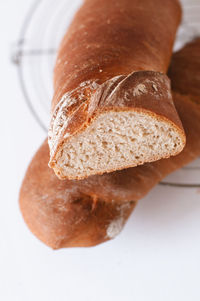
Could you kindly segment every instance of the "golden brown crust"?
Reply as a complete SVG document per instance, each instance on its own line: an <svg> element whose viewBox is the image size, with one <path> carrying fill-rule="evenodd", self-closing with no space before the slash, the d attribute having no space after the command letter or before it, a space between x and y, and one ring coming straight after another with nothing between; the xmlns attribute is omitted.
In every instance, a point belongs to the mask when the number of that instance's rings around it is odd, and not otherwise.
<svg viewBox="0 0 200 301"><path fill-rule="evenodd" d="M55 68L54 80L55 92L52 104L52 110L53 114L49 136L49 143L51 152L50 167L54 168L57 174L60 172L56 156L62 149L64 143L73 135L86 129L98 114L104 109L110 110L137 109L138 102L135 96L130 98L128 107L124 104L124 99L119 101L113 94L115 101L114 108L110 103L109 95L105 95L106 106L101 107L95 91L102 89L102 84L121 75L129 76L127 82L139 85L140 80L152 80L149 72L131 74L135 71L145 71L166 72L169 64L176 31L181 19L181 10L179 2L175 0L166 0L163 8L163 0L144 0L140 1L136 0L100 0L87 0L76 15L70 27L61 44ZM179 128L180 136L185 139L181 124L172 102L169 102L161 97L162 106L157 107L159 116L165 116L169 122L174 122ZM145 105L151 113L156 113L154 98L151 94L147 96L140 94L139 108L145 112ZM88 111L88 107L93 108L92 118ZM94 110L93 101L96 97L96 105ZM170 93L169 85L166 92ZM157 80L160 80L157 72ZM162 81L164 76L160 75Z"/></svg>
<svg viewBox="0 0 200 301"><path fill-rule="evenodd" d="M145 70L156 71L166 73L169 65L176 31L181 19L181 8L178 0L165 0L165 4L163 8L163 0L117 0L87 0L83 5L76 15L61 44L55 68L54 79L55 93L52 108L52 112L65 93L76 88L83 82L99 79L99 85L119 74L128 75L134 71Z"/></svg>

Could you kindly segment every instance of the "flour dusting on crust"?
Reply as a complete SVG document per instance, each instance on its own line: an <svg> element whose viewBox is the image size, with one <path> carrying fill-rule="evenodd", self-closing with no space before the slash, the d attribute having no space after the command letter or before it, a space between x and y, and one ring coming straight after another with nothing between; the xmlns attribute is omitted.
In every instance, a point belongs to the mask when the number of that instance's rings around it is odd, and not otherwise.
<svg viewBox="0 0 200 301"><path fill-rule="evenodd" d="M116 237L121 231L123 228L124 222L124 218L122 217L119 218L110 223L107 229L107 237L111 239Z"/></svg>
<svg viewBox="0 0 200 301"><path fill-rule="evenodd" d="M125 215L130 208L131 207L130 202L129 202L118 206L117 209L119 212L119 216L108 225L106 233L107 238L112 239L116 237L122 230L125 223L126 217Z"/></svg>
<svg viewBox="0 0 200 301"><path fill-rule="evenodd" d="M135 88L133 92L133 96L139 96L147 93L148 92L146 86L143 84L138 84Z"/></svg>

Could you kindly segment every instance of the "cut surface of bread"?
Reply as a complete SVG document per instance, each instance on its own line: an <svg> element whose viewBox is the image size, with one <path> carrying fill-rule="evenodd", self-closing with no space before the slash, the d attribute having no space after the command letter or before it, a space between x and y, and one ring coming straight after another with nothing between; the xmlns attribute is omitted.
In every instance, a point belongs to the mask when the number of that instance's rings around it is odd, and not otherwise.
<svg viewBox="0 0 200 301"><path fill-rule="evenodd" d="M180 129L163 118L159 118L150 112L127 111L121 112L109 112L101 114L91 124L86 130L73 137L62 146L62 150L59 151L56 157L56 161L59 166L58 176L61 178L83 178L91 175L109 172L143 164L145 162L150 162L175 155L181 152L184 146L180 133Z"/></svg>

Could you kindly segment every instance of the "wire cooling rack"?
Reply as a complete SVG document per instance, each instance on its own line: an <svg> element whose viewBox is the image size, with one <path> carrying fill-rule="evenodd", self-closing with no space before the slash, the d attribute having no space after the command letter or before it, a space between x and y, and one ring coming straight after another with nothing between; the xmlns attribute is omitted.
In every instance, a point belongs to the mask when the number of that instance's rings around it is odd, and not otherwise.
<svg viewBox="0 0 200 301"><path fill-rule="evenodd" d="M81 4L82 0L35 0L29 10L23 24L18 42L16 44L12 54L12 62L16 64L18 71L19 80L24 96L26 102L35 119L40 125L42 129L46 132L49 124L50 106L53 93L53 71L56 55L56 51L63 36L72 19L75 12ZM200 34L200 0L182 0L184 14L183 23L179 30L177 37L177 41L175 45L175 50L181 48L184 44ZM178 187L200 188L200 159L188 166L167 177L164 182L159 184L163 185Z"/></svg>

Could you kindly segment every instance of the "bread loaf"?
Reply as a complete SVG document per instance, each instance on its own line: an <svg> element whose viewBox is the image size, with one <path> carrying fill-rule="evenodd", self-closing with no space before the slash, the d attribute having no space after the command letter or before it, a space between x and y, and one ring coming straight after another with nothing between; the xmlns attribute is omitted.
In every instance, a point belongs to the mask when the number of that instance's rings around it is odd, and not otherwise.
<svg viewBox="0 0 200 301"><path fill-rule="evenodd" d="M175 155L183 150L185 143L185 135L181 123L174 106L171 93L169 80L165 74L169 64L176 31L181 19L181 9L178 0L165 0L165 6L162 0L100 0L87 0L79 10L61 44L55 68L55 75L54 82L55 92L52 104L52 118L49 133L50 158L49 165L60 179L82 179L92 175L101 174L134 166Z"/></svg>
<svg viewBox="0 0 200 301"><path fill-rule="evenodd" d="M46 141L37 153L29 167L22 185L20 195L20 207L25 221L32 232L43 242L54 249L66 247L83 247L95 245L115 237L120 231L134 208L136 203L131 201L138 200L145 196L156 184L168 174L185 165L200 155L200 88L196 95L196 101L199 105L190 100L194 98L191 96L185 96L175 93L174 96L176 107L179 113L185 129L187 137L187 144L183 152L178 156L137 167L100 176L94 176L82 181L59 181L53 172L47 165L49 154L48 146ZM198 87L200 87L200 69L195 68L189 72L193 78L198 81ZM186 52L181 58L186 61L193 60L193 47L190 52ZM179 55L175 53L171 69L175 71L174 67L179 62ZM172 78L173 86L176 78ZM188 46L181 51L184 53ZM180 73L179 82L182 78ZM190 91L190 85L187 90ZM193 44L195 48L197 44Z"/></svg>

